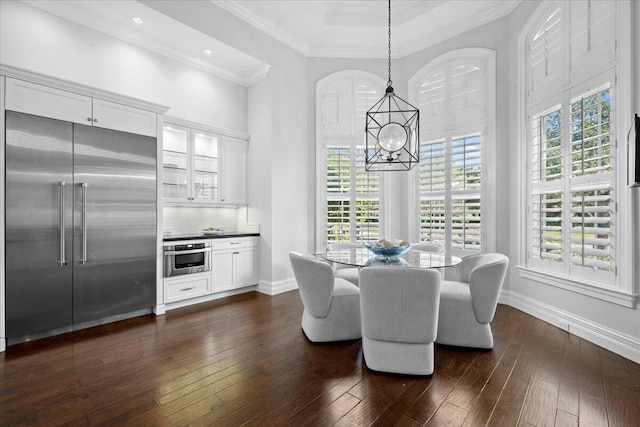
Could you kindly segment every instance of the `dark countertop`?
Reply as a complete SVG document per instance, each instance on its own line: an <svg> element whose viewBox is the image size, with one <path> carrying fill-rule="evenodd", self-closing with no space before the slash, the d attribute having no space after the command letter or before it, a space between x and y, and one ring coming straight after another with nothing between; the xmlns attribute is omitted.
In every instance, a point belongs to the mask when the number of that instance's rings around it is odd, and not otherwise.
<svg viewBox="0 0 640 427"><path fill-rule="evenodd" d="M258 236L261 234L259 233L243 232L222 232L214 234L195 233L185 234L167 234L162 237L164 242L184 240L209 239L228 238Z"/></svg>

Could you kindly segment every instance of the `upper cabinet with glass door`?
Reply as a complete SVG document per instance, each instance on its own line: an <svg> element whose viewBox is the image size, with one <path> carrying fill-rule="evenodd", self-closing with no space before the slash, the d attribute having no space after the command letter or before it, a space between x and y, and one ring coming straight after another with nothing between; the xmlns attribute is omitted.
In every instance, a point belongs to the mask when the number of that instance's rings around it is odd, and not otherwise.
<svg viewBox="0 0 640 427"><path fill-rule="evenodd" d="M225 131L176 119L166 119L163 128L163 197L165 202L180 204L246 204L246 167L234 167L246 163L247 136L240 134L244 138L235 150L228 150L228 137L223 135ZM229 173L232 168L235 174L225 174L225 178L220 178L226 165L230 162L235 166L231 168L227 167ZM225 152L228 152L229 159L225 160ZM236 176L240 170L243 176Z"/></svg>

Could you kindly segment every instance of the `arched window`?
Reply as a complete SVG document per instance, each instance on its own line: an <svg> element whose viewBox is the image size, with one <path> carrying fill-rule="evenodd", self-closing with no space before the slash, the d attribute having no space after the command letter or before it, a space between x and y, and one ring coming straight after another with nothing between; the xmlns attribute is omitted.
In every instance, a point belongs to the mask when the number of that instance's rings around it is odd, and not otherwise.
<svg viewBox="0 0 640 427"><path fill-rule="evenodd" d="M628 257L632 250L621 250L620 228L624 210L617 208L628 205L620 184L624 166L623 152L615 143L623 132L624 114L629 108L621 99L619 78L622 64L616 40L620 34L615 15L622 13L623 2L597 0L544 1L524 29L519 41L521 100L521 154L528 167L520 169L525 210L520 215L525 231L520 241L524 276L574 290L584 289L590 295L599 295L594 289L600 287L609 289L600 295L606 299L627 304L630 299L610 291L616 288L630 292L633 288L620 282L618 275L621 257ZM542 273L549 275L542 281Z"/></svg>
<svg viewBox="0 0 640 427"><path fill-rule="evenodd" d="M367 112L382 96L385 85L383 79L367 72L355 70L347 70L334 73L318 81L316 85L316 112L317 172L316 240L318 249L324 249L327 243L336 242L359 242L379 239L382 225L381 210L382 177L380 173L366 173L364 165L364 157L365 117Z"/></svg>
<svg viewBox="0 0 640 427"><path fill-rule="evenodd" d="M415 172L414 207L410 220L413 225L413 238L422 241L429 241L443 245L447 250L462 254L495 249L495 186L490 182L496 178L493 174L495 159L495 52L487 49L464 49L450 52L432 61L412 77L409 83L410 99L420 110L420 165Z"/></svg>

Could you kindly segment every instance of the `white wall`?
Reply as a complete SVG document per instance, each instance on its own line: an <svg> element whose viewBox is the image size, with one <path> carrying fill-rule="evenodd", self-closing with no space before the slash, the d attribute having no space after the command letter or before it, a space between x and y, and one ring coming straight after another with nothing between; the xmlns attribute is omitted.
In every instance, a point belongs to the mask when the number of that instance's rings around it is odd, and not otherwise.
<svg viewBox="0 0 640 427"><path fill-rule="evenodd" d="M181 63L137 47L18 2L2 0L0 4L0 63L156 103L171 107L167 114L199 123L242 131L247 131L247 88L185 65Z"/></svg>

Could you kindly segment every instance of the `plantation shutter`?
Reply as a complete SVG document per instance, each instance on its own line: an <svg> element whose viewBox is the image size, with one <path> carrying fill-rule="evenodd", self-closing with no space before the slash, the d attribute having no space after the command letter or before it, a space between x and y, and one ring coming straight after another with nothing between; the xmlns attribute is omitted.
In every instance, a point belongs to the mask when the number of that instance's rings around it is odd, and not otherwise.
<svg viewBox="0 0 640 427"><path fill-rule="evenodd" d="M468 251L480 251L482 243L482 217L483 201L482 172L487 99L486 88L486 61L479 58L463 57L450 60L437 66L427 73L419 88L419 108L422 112L419 179L420 217L420 240L436 242L450 249L458 249Z"/></svg>
<svg viewBox="0 0 640 427"><path fill-rule="evenodd" d="M350 241L350 224L351 206L350 202L351 186L350 172L351 162L351 151L349 147L343 147L329 146L326 150L326 227L327 239L330 241Z"/></svg>
<svg viewBox="0 0 640 427"><path fill-rule="evenodd" d="M613 267L612 256L612 243L611 239L613 222L611 190L607 184L590 190L573 191L571 197L572 204L571 211L572 217L571 240L571 264L575 266L594 268L606 271L612 271Z"/></svg>
<svg viewBox="0 0 640 427"><path fill-rule="evenodd" d="M486 100L485 91L485 81L484 68L479 60L464 59L450 62L448 68L449 105L447 119L448 125L456 129L463 129L469 123L475 124L484 122Z"/></svg>
<svg viewBox="0 0 640 427"><path fill-rule="evenodd" d="M349 77L333 81L321 89L322 97L320 106L322 126L321 133L324 155L324 206L323 231L327 242L359 242L378 239L380 234L380 204L381 178L379 173L369 173L365 172L364 137L366 111L382 96L382 92L366 79Z"/></svg>
<svg viewBox="0 0 640 427"><path fill-rule="evenodd" d="M534 192L532 196L530 222L531 229L530 256L535 259L543 261L562 261L563 257L563 252L562 245L563 241L562 222L562 193L558 192L546 193L540 193Z"/></svg>
<svg viewBox="0 0 640 427"><path fill-rule="evenodd" d="M446 67L442 66L430 73L426 78L424 82L419 89L419 94L418 98L420 114L420 124L421 136L428 137L432 136L440 132L445 122L446 112L446 105L445 101L446 93Z"/></svg>
<svg viewBox="0 0 640 427"><path fill-rule="evenodd" d="M379 201L380 187L380 173L368 173L365 169L365 150L361 147L356 149L356 198L355 225L356 241L360 242L367 241L374 241L380 239L379 221L380 217L380 205Z"/></svg>
<svg viewBox="0 0 640 427"><path fill-rule="evenodd" d="M614 24L613 1L595 0L573 0L568 2L570 18L569 22L570 70L572 74L578 74L576 78L588 70L592 71L595 64L608 63L601 58L612 61L615 57L615 50L613 30Z"/></svg>
<svg viewBox="0 0 640 427"><path fill-rule="evenodd" d="M570 190L571 237L569 243L571 255L569 262L571 274L592 279L596 278L602 283L613 284L615 279L614 245L615 239L614 227L615 201L613 187L614 175L612 169L611 123L610 112L610 89L608 87L585 94L571 102L570 157L570 167L571 173L568 178Z"/></svg>
<svg viewBox="0 0 640 427"><path fill-rule="evenodd" d="M540 25L534 35L529 41L529 50L530 84L531 98L545 88L552 87L561 82L563 69L562 20L562 8L559 7Z"/></svg>
<svg viewBox="0 0 640 427"><path fill-rule="evenodd" d="M420 149L419 182L420 204L420 239L443 245L445 244L446 213L445 196L446 172L446 144L444 140L437 141L421 144Z"/></svg>
<svg viewBox="0 0 640 427"><path fill-rule="evenodd" d="M352 136L354 124L353 87L351 79L346 79L334 83L323 91L323 98L322 102L323 110L323 119L322 134L325 136Z"/></svg>

